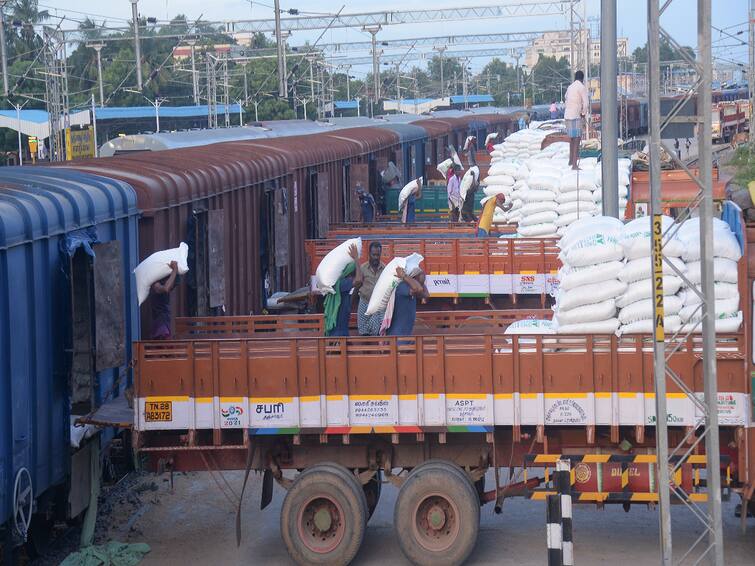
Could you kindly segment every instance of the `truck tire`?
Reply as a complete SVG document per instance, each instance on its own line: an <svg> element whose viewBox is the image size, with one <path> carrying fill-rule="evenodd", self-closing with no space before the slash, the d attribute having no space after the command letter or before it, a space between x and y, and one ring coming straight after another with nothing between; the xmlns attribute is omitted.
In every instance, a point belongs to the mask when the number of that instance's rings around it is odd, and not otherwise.
<svg viewBox="0 0 755 566"><path fill-rule="evenodd" d="M409 476L399 492L394 512L394 523L400 547L407 558L415 564L422 566L451 565L463 564L474 548L479 530L480 506L476 491L466 475L453 464L445 462L436 462L416 468Z"/></svg>
<svg viewBox="0 0 755 566"><path fill-rule="evenodd" d="M356 477L353 481L343 474L354 476L336 464L314 465L300 474L286 494L281 511L281 534L288 552L293 561L300 565L321 564L345 566L354 559L362 543L366 525L367 512L364 493Z"/></svg>
<svg viewBox="0 0 755 566"><path fill-rule="evenodd" d="M362 485L357 475L352 472L348 469L340 464L333 462L324 462L317 465L319 467L331 469L347 481L351 482L357 492L361 493L365 511L364 521L366 526L366 524L372 513L369 507L369 501L367 491L367 486L369 484Z"/></svg>
<svg viewBox="0 0 755 566"><path fill-rule="evenodd" d="M410 475L416 471L420 471L429 467L444 467L457 473L461 477L467 480L474 488L477 491L481 506L482 504L482 498L485 492L485 479L484 475L479 481L473 482L469 476L461 467L454 463L446 460L438 459L431 459L424 462L411 470Z"/></svg>

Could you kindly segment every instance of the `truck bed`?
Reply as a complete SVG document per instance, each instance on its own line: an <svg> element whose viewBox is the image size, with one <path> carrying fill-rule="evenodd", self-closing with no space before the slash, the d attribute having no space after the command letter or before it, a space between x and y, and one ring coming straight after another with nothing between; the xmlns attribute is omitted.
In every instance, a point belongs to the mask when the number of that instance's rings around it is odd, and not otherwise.
<svg viewBox="0 0 755 566"><path fill-rule="evenodd" d="M649 336L544 336L469 334L379 338L329 338L313 337L200 339L135 343L136 430L251 429L260 433L342 431L346 433L374 432L415 432L430 428L484 430L488 427L555 426L652 426L654 419L652 340ZM743 333L716 336L721 426L746 425L749 406L746 370L746 340ZM692 391L702 391L701 340L699 334L682 341L672 367ZM696 407L669 383L669 424L677 428L696 425Z"/></svg>

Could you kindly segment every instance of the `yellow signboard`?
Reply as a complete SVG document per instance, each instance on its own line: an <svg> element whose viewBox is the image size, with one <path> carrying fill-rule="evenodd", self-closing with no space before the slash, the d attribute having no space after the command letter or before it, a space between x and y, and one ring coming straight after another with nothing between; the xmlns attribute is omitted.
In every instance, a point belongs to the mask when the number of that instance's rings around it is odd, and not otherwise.
<svg viewBox="0 0 755 566"><path fill-rule="evenodd" d="M95 145L94 134L92 128L88 128L79 130L74 130L67 128L65 132L66 144L66 160L86 158L95 156Z"/></svg>
<svg viewBox="0 0 755 566"><path fill-rule="evenodd" d="M653 214L652 234L653 242L653 268L655 317L654 333L656 342L663 342L665 338L664 325L663 264L662 251L663 243L662 214Z"/></svg>

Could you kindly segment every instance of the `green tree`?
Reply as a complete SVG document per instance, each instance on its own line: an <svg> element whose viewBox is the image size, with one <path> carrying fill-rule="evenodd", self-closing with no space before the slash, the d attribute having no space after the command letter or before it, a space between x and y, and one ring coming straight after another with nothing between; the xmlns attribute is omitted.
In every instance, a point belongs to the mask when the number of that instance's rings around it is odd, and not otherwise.
<svg viewBox="0 0 755 566"><path fill-rule="evenodd" d="M660 61L674 61L682 59L682 53L684 52L693 59L695 58L694 48L687 46L683 46L679 51L671 45L666 38L662 37L661 36L659 48ZM644 46L638 47L634 50L633 55L634 61L637 63L646 63L648 59L647 56L647 43Z"/></svg>
<svg viewBox="0 0 755 566"><path fill-rule="evenodd" d="M571 81L571 72L567 58L563 57L557 60L555 57L548 57L540 55L538 62L533 68L527 78L527 85L526 92L528 97L531 97L534 89L534 95L533 104L547 104L555 100L561 100L562 90L565 91Z"/></svg>

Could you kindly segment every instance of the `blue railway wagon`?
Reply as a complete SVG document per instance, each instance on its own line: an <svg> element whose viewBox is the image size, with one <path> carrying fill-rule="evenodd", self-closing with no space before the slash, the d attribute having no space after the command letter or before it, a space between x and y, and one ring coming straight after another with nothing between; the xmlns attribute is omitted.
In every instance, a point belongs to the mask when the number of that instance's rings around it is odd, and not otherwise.
<svg viewBox="0 0 755 566"><path fill-rule="evenodd" d="M133 272L138 254L136 196L132 188L123 182L61 168L21 167L4 169L0 184L0 530L18 540L26 536L15 527L14 499L31 483L33 497L22 498L22 503L33 503L34 513L55 511L58 517L78 516L88 503L88 492L73 492L85 482L67 482L72 473L82 472L87 479L90 462L80 453L106 437L99 435L84 443L78 451L71 448L71 416L90 412L106 400L120 397L130 378L127 370L132 341L139 338L138 313ZM29 508L22 506L27 517Z"/></svg>

